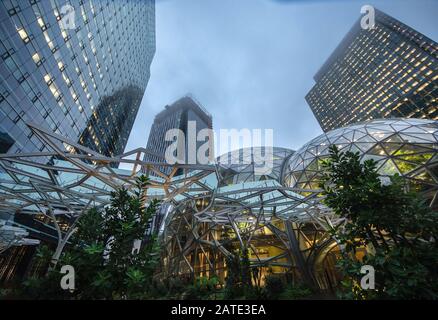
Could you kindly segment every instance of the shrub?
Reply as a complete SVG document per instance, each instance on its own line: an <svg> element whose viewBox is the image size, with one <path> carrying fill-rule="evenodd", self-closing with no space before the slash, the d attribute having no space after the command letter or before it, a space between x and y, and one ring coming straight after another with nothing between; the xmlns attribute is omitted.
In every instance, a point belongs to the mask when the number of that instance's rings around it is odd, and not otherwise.
<svg viewBox="0 0 438 320"><path fill-rule="evenodd" d="M266 295L268 299L274 299L272 300L278 299L281 294L285 290L285 286L283 281L279 276L273 275L269 275L265 277L265 289Z"/></svg>
<svg viewBox="0 0 438 320"><path fill-rule="evenodd" d="M296 300L303 299L312 295L312 290L302 285L296 286L291 285L286 287L284 291L279 295L279 299L286 300Z"/></svg>

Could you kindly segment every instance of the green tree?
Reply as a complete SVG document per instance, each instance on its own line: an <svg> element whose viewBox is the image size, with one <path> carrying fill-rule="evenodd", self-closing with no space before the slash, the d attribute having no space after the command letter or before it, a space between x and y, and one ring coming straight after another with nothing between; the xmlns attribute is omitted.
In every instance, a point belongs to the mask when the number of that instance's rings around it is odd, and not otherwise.
<svg viewBox="0 0 438 320"><path fill-rule="evenodd" d="M330 158L323 162L324 174L322 187L325 195L324 203L333 210L335 214L345 219L345 223L333 229L333 235L344 248L339 265L345 276L343 283L345 287L344 297L362 299L378 298L383 299L436 299L438 295L438 250L436 239L438 228L438 213L427 206L424 200L419 194L409 191L405 180L397 175L390 177L389 183L383 183L376 169L376 162L372 160L360 161L359 153L341 152L333 145L330 149ZM362 265L374 266L376 279L375 290L363 290L359 284L361 278L360 269ZM359 258L357 254L361 250L367 250L364 258Z"/></svg>
<svg viewBox="0 0 438 320"><path fill-rule="evenodd" d="M102 211L93 209L81 217L77 225L77 230L71 240L71 244L64 252L56 269L50 271L46 277L39 279L29 279L25 286L24 295L48 298L101 299L136 299L149 298L149 289L151 285L153 276L159 261L159 245L155 236L150 237L147 242L143 243L138 252L132 252L135 240L143 240L151 218L156 211L159 204L158 200L152 200L147 204L146 194L149 183L148 179L143 176L137 179L135 188L132 192L124 188L119 189L111 194L111 204ZM63 292L59 285L60 278L59 269L66 264L72 265L75 270L76 290L72 293ZM45 292L50 292L50 297L46 294L40 295Z"/></svg>
<svg viewBox="0 0 438 320"><path fill-rule="evenodd" d="M248 249L244 248L245 249L240 249L234 250L234 254L226 258L227 268L227 276L225 284L224 299L231 299L242 298L247 296L253 298L258 294L252 284L252 276L254 276L251 268Z"/></svg>

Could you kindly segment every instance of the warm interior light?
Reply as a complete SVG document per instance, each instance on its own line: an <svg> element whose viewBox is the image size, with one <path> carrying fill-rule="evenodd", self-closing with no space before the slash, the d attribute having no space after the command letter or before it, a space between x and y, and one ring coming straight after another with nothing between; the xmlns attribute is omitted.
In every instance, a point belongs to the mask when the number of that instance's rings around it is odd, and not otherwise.
<svg viewBox="0 0 438 320"><path fill-rule="evenodd" d="M32 58L35 63L38 63L40 61L40 57L38 53L36 53L32 55Z"/></svg>
<svg viewBox="0 0 438 320"><path fill-rule="evenodd" d="M22 28L21 28L17 30L22 40L26 40L28 37L28 35L26 31Z"/></svg>

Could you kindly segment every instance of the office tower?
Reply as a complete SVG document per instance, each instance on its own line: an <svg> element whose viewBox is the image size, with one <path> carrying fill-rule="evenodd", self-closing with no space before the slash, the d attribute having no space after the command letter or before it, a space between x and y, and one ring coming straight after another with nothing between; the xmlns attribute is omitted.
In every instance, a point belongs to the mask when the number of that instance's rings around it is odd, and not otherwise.
<svg viewBox="0 0 438 320"><path fill-rule="evenodd" d="M190 163L189 158L192 154L188 154L194 150L189 150L189 140L194 137L189 136L190 125L196 134L195 139L201 129L212 129L212 117L201 104L188 95L169 105L165 106L165 109L156 115L154 122L151 128L148 140L147 147L148 152L145 156L144 160L150 162L166 162L165 154L167 149L174 141L166 141L166 132L173 129L179 129L183 136L184 151L184 157L185 163ZM196 153L200 146L206 143L207 139L203 141L196 141ZM171 171L171 167L164 167L159 169L168 175ZM210 144L210 151L213 152L213 141L209 140ZM181 174L180 170L177 174ZM175 152L175 156L178 154Z"/></svg>
<svg viewBox="0 0 438 320"><path fill-rule="evenodd" d="M150 65L155 53L155 4L153 0L87 0L77 1L55 0L5 0L0 2L0 153L13 153L45 151L45 147L27 126L25 122L32 122L108 156L122 153L126 144L150 75ZM29 263L35 253L35 247L23 246L8 249L8 254L0 258L0 283L23 277L29 270ZM55 232L47 220L39 221L41 215L28 215L11 210L11 214L0 218L31 231L31 237L53 245Z"/></svg>
<svg viewBox="0 0 438 320"><path fill-rule="evenodd" d="M155 52L155 5L153 0L118 0L114 1L100 0L67 1L61 0L38 1L5 0L0 2L0 127L1 151L10 153L44 151L44 145L33 136L25 122L31 122L41 125L99 152L109 156L123 152L150 75L150 65Z"/></svg>
<svg viewBox="0 0 438 320"><path fill-rule="evenodd" d="M415 30L380 11L375 10L375 28L362 30L359 19L314 77L316 83L307 95L306 99L323 130L327 131L353 123L378 118L392 118L396 117L438 119L438 44Z"/></svg>

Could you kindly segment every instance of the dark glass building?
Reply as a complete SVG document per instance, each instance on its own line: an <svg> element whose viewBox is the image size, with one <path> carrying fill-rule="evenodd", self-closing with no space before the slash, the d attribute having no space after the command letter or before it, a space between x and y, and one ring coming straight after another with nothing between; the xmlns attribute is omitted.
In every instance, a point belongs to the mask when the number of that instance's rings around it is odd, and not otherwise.
<svg viewBox="0 0 438 320"><path fill-rule="evenodd" d="M167 149L174 141L166 141L166 131L173 129L179 129L184 135L184 156L186 163L189 163L189 147L188 143L190 138L188 134L190 122L195 125L196 135L203 129L212 129L212 117L204 107L190 96L186 96L174 102L172 105L167 105L164 110L157 114L152 125L149 136L147 145L147 149L149 153L145 155L144 161L153 162L165 162L165 154ZM196 141L196 151L206 141ZM162 171L169 175L171 169L169 168L161 168ZM211 141L210 150L213 151L213 141Z"/></svg>
<svg viewBox="0 0 438 320"><path fill-rule="evenodd" d="M150 65L155 53L155 0L85 0L77 1L55 0L1 0L0 5L0 153L12 153L44 151L45 147L27 127L26 122L32 122L108 156L116 155L123 152L150 76ZM35 253L36 246L11 247L0 255L0 284L37 272L30 262ZM53 247L56 240L54 228L47 225L47 215L12 214L0 219L6 219L15 226L24 227L31 232L31 236ZM70 223L67 218L63 223Z"/></svg>
<svg viewBox="0 0 438 320"><path fill-rule="evenodd" d="M184 139L183 143L184 151L184 160L189 164L189 143L188 139L190 139L189 133L190 127L194 128L193 132L197 136L200 131L204 129L212 129L212 117L208 111L198 102L188 94L170 105L166 105L164 110L156 115L150 131L146 149L149 151L145 155L143 160L147 162L156 162L161 163L166 162L166 150L175 141L166 141L166 134L169 130L178 129L183 135L176 138L177 144L179 139ZM152 218L150 222L150 228L145 239L154 234L158 234L162 229L164 220L173 207L168 204L163 204ZM167 175L171 174L172 168L163 166L158 169ZM209 152L213 152L213 141L208 139L209 149L206 154L208 156ZM196 153L198 152L198 148L206 142L204 141L196 141ZM183 174L182 170L178 169L174 175L177 176ZM153 172L143 172L146 174L155 175Z"/></svg>
<svg viewBox="0 0 438 320"><path fill-rule="evenodd" d="M155 52L155 0L90 0L76 1L54 0L5 0L0 2L0 126L1 152L21 152L44 151L44 146L33 135L25 123L29 121L43 126L108 156L123 152L150 75L150 65Z"/></svg>
<svg viewBox="0 0 438 320"><path fill-rule="evenodd" d="M378 10L375 10L375 28L362 30L359 19L315 76L316 84L307 95L306 99L323 130L327 131L353 123L378 118L392 118L396 117L438 119L438 44L434 41L406 25Z"/></svg>

